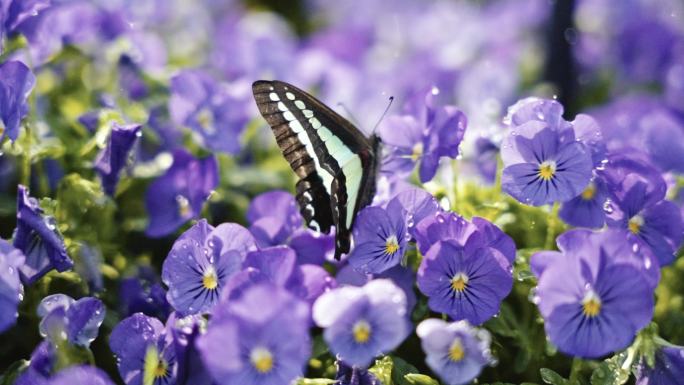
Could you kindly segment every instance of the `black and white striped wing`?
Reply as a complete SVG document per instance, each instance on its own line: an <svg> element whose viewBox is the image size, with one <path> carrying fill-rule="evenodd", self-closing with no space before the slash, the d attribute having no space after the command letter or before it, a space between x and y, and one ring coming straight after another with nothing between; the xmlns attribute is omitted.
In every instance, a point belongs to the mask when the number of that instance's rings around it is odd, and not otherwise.
<svg viewBox="0 0 684 385"><path fill-rule="evenodd" d="M368 140L357 128L312 96L292 85L278 81L258 81L253 84L253 93L260 111L271 127L284 156L300 179L296 186L300 210L310 228L327 234L333 224L336 228L336 257L350 250L350 231L357 211L369 203L375 191L375 174L377 170L375 158L377 142Z"/></svg>

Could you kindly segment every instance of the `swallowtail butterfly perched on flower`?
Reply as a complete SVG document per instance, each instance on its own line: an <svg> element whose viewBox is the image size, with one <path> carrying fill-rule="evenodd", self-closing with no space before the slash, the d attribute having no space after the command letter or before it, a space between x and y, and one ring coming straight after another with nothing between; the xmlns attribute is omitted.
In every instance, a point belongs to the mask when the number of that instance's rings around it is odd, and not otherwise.
<svg viewBox="0 0 684 385"><path fill-rule="evenodd" d="M379 162L379 139L374 135L369 139L351 123L309 94L285 82L260 80L253 83L252 89L255 100L262 115L270 125L285 158L299 178L296 187L296 199L308 228L328 234L332 225L336 227L336 259L350 250L350 234L357 212L370 203L375 193L376 179Z"/></svg>

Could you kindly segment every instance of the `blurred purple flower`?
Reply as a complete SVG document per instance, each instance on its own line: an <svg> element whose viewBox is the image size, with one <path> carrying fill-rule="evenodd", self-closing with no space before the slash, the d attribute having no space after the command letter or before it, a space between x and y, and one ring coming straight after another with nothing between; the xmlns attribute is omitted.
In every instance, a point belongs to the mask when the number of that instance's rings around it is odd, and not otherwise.
<svg viewBox="0 0 684 385"><path fill-rule="evenodd" d="M138 66L128 55L122 55L118 64L118 71L119 83L121 90L126 92L127 97L132 100L138 101L143 99L148 95L149 91L148 87L143 78L141 69Z"/></svg>
<svg viewBox="0 0 684 385"><path fill-rule="evenodd" d="M125 125L121 126L114 122L105 148L101 150L96 159L94 167L100 176L102 183L103 189L108 195L113 196L116 190L120 175L121 170L126 166L128 160L129 154L137 139L142 134L141 129L141 125L137 124Z"/></svg>
<svg viewBox="0 0 684 385"><path fill-rule="evenodd" d="M163 264L162 279L169 289L167 296L169 303L180 313L186 315L211 312L229 278L240 270L243 261L249 251L256 249L256 245L252 236L248 230L239 225L231 223L226 223L214 228L205 221L201 220L185 232L177 239Z"/></svg>
<svg viewBox="0 0 684 385"><path fill-rule="evenodd" d="M207 332L198 339L197 346L204 363L217 383L237 383L247 385L272 385L289 383L302 374L311 353L310 337L308 328L309 310L306 304L286 291L267 284L261 284L247 289L239 299L228 302L217 308L208 326Z"/></svg>
<svg viewBox="0 0 684 385"><path fill-rule="evenodd" d="M42 11L50 6L50 0L0 0L0 55L3 51L3 38L7 35L11 35L23 21L31 17L36 16Z"/></svg>
<svg viewBox="0 0 684 385"><path fill-rule="evenodd" d="M20 275L23 283L29 285L36 281L53 269L62 272L73 268L73 262L67 254L63 238L58 231L54 218L44 215L36 199L28 195L28 191L23 185L19 185L17 201L17 226L15 230L13 244L17 249L21 250L26 257L25 264L19 267Z"/></svg>
<svg viewBox="0 0 684 385"><path fill-rule="evenodd" d="M364 368L349 365L341 360L336 361L337 371L336 377L337 385L382 385L382 382L371 372Z"/></svg>
<svg viewBox="0 0 684 385"><path fill-rule="evenodd" d="M479 137L475 143L476 153L475 160L475 164L479 173L486 182L491 184L495 182L498 164L498 156L500 149L494 142L487 138Z"/></svg>
<svg viewBox="0 0 684 385"><path fill-rule="evenodd" d="M410 333L411 327L406 308L406 297L403 291L387 279L374 279L362 287L347 286L328 291L317 300L313 308L313 318L318 326L324 328L323 336L333 353L350 365L362 367L367 367L377 355L391 351L399 345Z"/></svg>
<svg viewBox="0 0 684 385"><path fill-rule="evenodd" d="M462 245L453 240L440 241L432 246L424 256L418 271L417 283L420 291L429 298L428 306L434 311L448 314L454 320L466 320L478 326L499 312L500 303L511 291L513 281L511 264L496 249L487 246L480 235L476 233Z"/></svg>
<svg viewBox="0 0 684 385"><path fill-rule="evenodd" d="M615 39L616 54L620 61L618 69L622 72L624 79L630 82L639 82L643 83L659 81L674 58L677 46L684 43L681 33L668 25L651 17L642 12L643 18L634 18L625 23L623 29L619 31Z"/></svg>
<svg viewBox="0 0 684 385"><path fill-rule="evenodd" d="M420 180L424 183L431 180L435 175L441 157L457 158L459 151L459 145L463 139L467 124L466 116L460 110L453 106L434 106L433 95L431 91L425 98L424 110L419 111L419 116L407 115L387 117L378 129L383 142L389 150L389 155L383 168L385 172L395 172L410 173L419 159L420 161L419 172Z"/></svg>
<svg viewBox="0 0 684 385"><path fill-rule="evenodd" d="M219 83L201 70L185 70L171 79L171 96L169 102L169 109L172 119L177 125L188 126L201 137L203 146L210 150L237 154L241 148L239 139L249 119L246 99L238 95L225 85Z"/></svg>
<svg viewBox="0 0 684 385"><path fill-rule="evenodd" d="M72 366L60 371L51 378L47 383L47 385L72 385L77 384L100 385L114 385L114 383L104 371L92 366L80 365L82 366Z"/></svg>
<svg viewBox="0 0 684 385"><path fill-rule="evenodd" d="M483 367L492 361L489 350L491 338L489 334L485 329L479 330L474 328L464 321L448 323L438 319L428 319L423 321L417 326L416 333L421 339L421 343L426 355L426 362L430 368L440 376L444 382L450 385L459 385L469 383L479 375Z"/></svg>
<svg viewBox="0 0 684 385"><path fill-rule="evenodd" d="M200 214L203 205L213 190L218 184L219 178L217 161L213 156L197 159L184 150L179 149L173 152L173 163L166 173L158 178L148 186L145 198L146 206L150 219L146 232L149 237L161 237L169 234L190 219L195 218Z"/></svg>
<svg viewBox="0 0 684 385"><path fill-rule="evenodd" d="M101 292L104 288L103 276L101 271L102 263L102 256L99 250L86 243L79 244L80 263L75 266L75 271L87 282L90 292Z"/></svg>
<svg viewBox="0 0 684 385"><path fill-rule="evenodd" d="M136 275L122 279L119 288L119 296L122 316L126 317L139 312L143 313L148 316L157 318L163 320L167 318L172 309L166 298L166 290L162 287L160 278L151 268L139 265Z"/></svg>
<svg viewBox="0 0 684 385"><path fill-rule="evenodd" d="M406 250L409 237L407 230L404 210L387 210L380 207L372 206L365 208L358 213L353 230L354 241L355 245L348 257L349 263L356 269L370 274L380 273L400 264Z"/></svg>
<svg viewBox="0 0 684 385"><path fill-rule="evenodd" d="M154 385L172 385L176 383L176 376L178 368L172 337L165 329L161 322L155 318L150 317L137 313L121 321L113 330L109 339L109 346L117 358L117 366L120 375L126 385L144 385L144 379L152 378ZM153 368L153 372L149 373L144 372L147 367Z"/></svg>
<svg viewBox="0 0 684 385"><path fill-rule="evenodd" d="M27 99L35 84L35 77L29 68L22 62L10 60L0 64L0 141L1 143L7 135L13 142L18 138L21 120L27 115L29 108Z"/></svg>
<svg viewBox="0 0 684 385"><path fill-rule="evenodd" d="M34 65L43 64L66 45L74 45L92 48L103 42L110 41L130 30L130 26L122 13L116 9L109 9L87 0L74 0L72 1L53 1L50 6L35 17L28 18L17 27L17 31L23 34L29 42L29 49Z"/></svg>
<svg viewBox="0 0 684 385"><path fill-rule="evenodd" d="M23 297L23 287L20 280L18 268L23 264L25 258L21 251L15 248L7 241L0 239L0 334L15 324L18 314L17 308Z"/></svg>
<svg viewBox="0 0 684 385"><path fill-rule="evenodd" d="M653 368L648 364L643 356L638 365L636 371L636 385L677 385L684 376L684 347L680 346L660 346L655 353L655 362Z"/></svg>
<svg viewBox="0 0 684 385"><path fill-rule="evenodd" d="M610 103L591 111L592 115L598 120L609 150L621 152L626 147L632 147L646 152L650 158L661 170L666 171L684 172L684 161L680 155L684 150L684 123L679 115L670 110L661 99L651 96L638 94L617 98Z"/></svg>
<svg viewBox="0 0 684 385"><path fill-rule="evenodd" d="M684 65L681 61L672 65L667 72L665 84L665 99L670 107L684 114Z"/></svg>
<svg viewBox="0 0 684 385"><path fill-rule="evenodd" d="M657 258L661 267L670 264L676 258L674 254L678 249L684 238L684 225L680 212L675 204L665 199L666 184L659 172L636 153L626 151L622 153L611 154L606 168L600 172L607 182L611 202L608 207L607 222L609 227L629 230L632 243L636 242L651 249Z"/></svg>
<svg viewBox="0 0 684 385"><path fill-rule="evenodd" d="M561 253L545 252L535 254L532 258L533 271L538 274L537 303L544 320L547 335L560 351L580 357L595 358L623 349L631 342L638 331L649 323L653 315L654 301L653 294L656 283L652 282L653 271L658 269L653 263L646 263L647 259L630 251L631 247L625 240L624 234L614 231L596 233L588 230L575 230L558 237Z"/></svg>
<svg viewBox="0 0 684 385"><path fill-rule="evenodd" d="M53 343L58 344L65 340L74 345L88 347L98 334L99 328L105 317L105 306L98 298L86 297L76 300L64 294L53 294L44 298L38 306L37 312L41 320L39 327L41 335Z"/></svg>
<svg viewBox="0 0 684 385"><path fill-rule="evenodd" d="M267 247L281 245L286 245L296 251L298 264L315 264L320 265L324 263L328 256L332 256L334 249L334 236L319 233L302 227L303 219L298 209L294 196L288 192L277 190L261 193L251 201L246 215L250 225L249 229L260 247Z"/></svg>
<svg viewBox="0 0 684 385"><path fill-rule="evenodd" d="M594 228L601 228L605 223L606 214L604 208L608 195L606 184L600 177L595 177L587 186L580 195L562 204L559 213L560 218L566 223L572 226Z"/></svg>
<svg viewBox="0 0 684 385"><path fill-rule="evenodd" d="M266 77L278 79L287 78L291 72L291 66L295 56L296 48L295 36L288 24L283 18L276 14L268 12L249 13L231 12L218 24L212 40L214 44L209 61L213 66L221 71L227 79L232 80L241 78L254 79Z"/></svg>

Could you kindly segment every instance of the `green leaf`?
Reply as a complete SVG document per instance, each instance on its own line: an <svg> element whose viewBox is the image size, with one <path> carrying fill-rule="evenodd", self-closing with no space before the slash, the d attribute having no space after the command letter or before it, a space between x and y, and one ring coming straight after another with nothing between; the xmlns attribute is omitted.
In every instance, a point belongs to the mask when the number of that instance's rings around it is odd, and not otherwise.
<svg viewBox="0 0 684 385"><path fill-rule="evenodd" d="M548 384L553 385L568 385L569 381L564 378L553 370L546 368L541 368L540 373L543 381Z"/></svg>
<svg viewBox="0 0 684 385"><path fill-rule="evenodd" d="M406 378L407 375L412 374L417 374L419 371L415 367L404 360L398 357L391 357L393 363L392 370L392 382L397 385L412 385Z"/></svg>
<svg viewBox="0 0 684 385"><path fill-rule="evenodd" d="M385 385L392 385L392 374L393 362L390 356L387 356L375 361L375 365L368 370L372 373Z"/></svg>
<svg viewBox="0 0 684 385"><path fill-rule="evenodd" d="M438 381L426 375L415 373L409 373L404 376L408 383L412 385L439 385Z"/></svg>
<svg viewBox="0 0 684 385"><path fill-rule="evenodd" d="M7 369L0 377L0 385L12 385L19 376L28 366L30 362L26 360L20 360L11 364Z"/></svg>
<svg viewBox="0 0 684 385"><path fill-rule="evenodd" d="M590 381L592 385L621 385L627 382L630 374L629 371L622 368L622 363L624 360L624 355L619 354L603 361L592 373Z"/></svg>

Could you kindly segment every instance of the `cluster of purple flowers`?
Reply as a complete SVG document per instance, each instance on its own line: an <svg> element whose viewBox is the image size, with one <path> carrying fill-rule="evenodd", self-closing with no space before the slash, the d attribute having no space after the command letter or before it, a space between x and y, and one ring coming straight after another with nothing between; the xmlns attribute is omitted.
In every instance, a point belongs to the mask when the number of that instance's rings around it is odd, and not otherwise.
<svg viewBox="0 0 684 385"><path fill-rule="evenodd" d="M88 352L103 323L121 380L127 385L290 384L313 370L332 376L321 364L336 365L339 384L381 384L376 358L417 351L433 374L449 385L470 383L494 360L490 345L506 348L491 325L514 286L514 269L531 269L537 283L530 297L540 313L548 340L563 354L592 360L629 349L638 385L678 383L684 375L684 348L653 338L643 346L641 331L654 319L655 295L663 267L673 265L684 240L684 83L682 6L663 0L656 11L637 0L616 8L608 0L582 0L577 3L578 25L564 36L578 57L584 86L614 71L606 90L622 96L568 120L558 100L530 97L517 101L541 44L532 32L548 22L551 6L543 0L504 0L485 2L421 2L398 0L390 13L381 0L343 2L303 1L319 28L304 39L297 37L311 25L292 26L276 13L249 11L242 2L182 1L0 0L0 191L21 172L17 193L16 224L11 241L0 240L0 334L9 330L36 302L41 340L15 381L16 385L114 384L108 375L77 357ZM381 175L374 203L358 212L352 231L354 246L345 260L333 260L334 236L307 230L292 193L273 189L280 179L245 178L241 170L261 161L265 124L250 124L256 112L250 93L252 81L261 77L287 80L362 117L359 128L369 134L389 93L399 101L400 109L375 125L383 144ZM166 256L155 254L151 266L136 265L134 258L148 259L147 248L135 249L73 226L72 213L55 201L39 201L28 193L59 197L57 185L65 174L77 175L100 204L115 207L119 243L134 243L141 237L154 238ZM515 215L549 215L547 240L557 233L555 215L574 228L557 237L558 252L525 243L533 254L529 261L503 229L516 229ZM52 279L76 282L94 295L121 275L116 304L107 293L75 299L55 292ZM221 199L246 212L244 225L228 222L212 203ZM494 183L494 203L466 191L472 180ZM46 169L47 187L32 171ZM555 205L550 214L536 206ZM127 208L122 199L141 202ZM72 142L88 142L71 151ZM606 62L600 52L614 52Z"/></svg>

